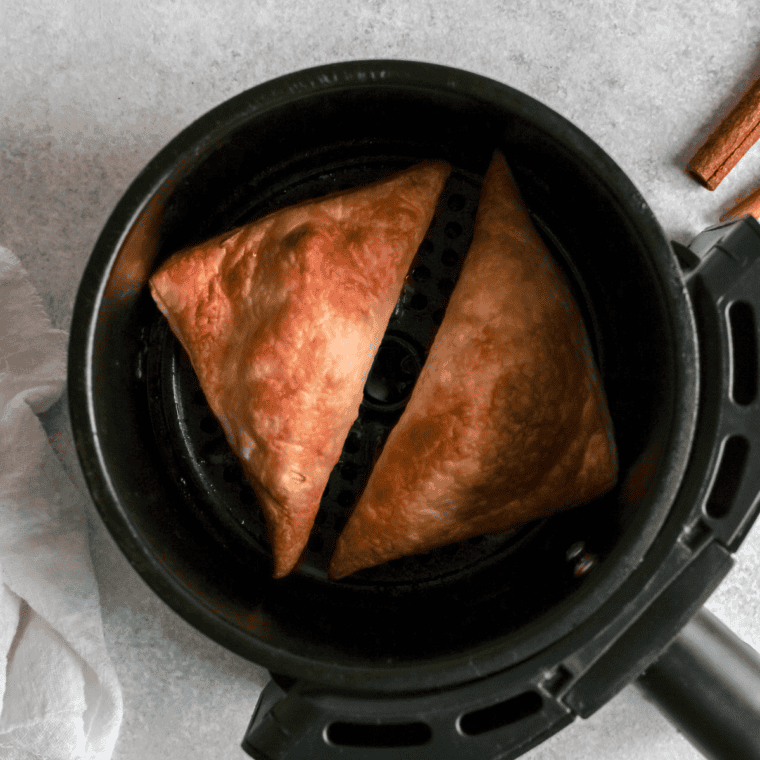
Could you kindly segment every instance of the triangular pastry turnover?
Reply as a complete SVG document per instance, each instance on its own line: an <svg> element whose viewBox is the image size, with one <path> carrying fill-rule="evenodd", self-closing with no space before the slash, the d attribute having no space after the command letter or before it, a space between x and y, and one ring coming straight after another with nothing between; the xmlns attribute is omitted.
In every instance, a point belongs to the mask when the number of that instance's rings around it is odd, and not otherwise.
<svg viewBox="0 0 760 760"><path fill-rule="evenodd" d="M406 409L389 436L364 491L341 534L329 568L335 578L403 556L415 554L478 535L499 532L593 498L610 489L617 479L617 455L605 395L593 360L582 318L562 275L532 223L504 157L496 153L485 178L470 249L436 337Z"/></svg>
<svg viewBox="0 0 760 760"><path fill-rule="evenodd" d="M274 555L274 575L281 578L293 569L305 548L324 489L361 404L363 387L412 260L427 231L450 168L445 162L426 162L366 186L292 206L172 256L149 280L153 297L188 354L203 391L264 510Z"/></svg>

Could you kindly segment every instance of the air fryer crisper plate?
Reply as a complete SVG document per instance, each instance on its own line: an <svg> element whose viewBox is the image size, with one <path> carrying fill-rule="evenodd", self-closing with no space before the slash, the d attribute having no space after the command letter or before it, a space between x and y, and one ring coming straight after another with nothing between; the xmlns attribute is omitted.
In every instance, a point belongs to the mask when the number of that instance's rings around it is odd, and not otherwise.
<svg viewBox="0 0 760 760"><path fill-rule="evenodd" d="M405 408L444 313L470 243L482 178L455 171L445 186L434 221L413 262L369 377L359 415L347 438L340 461L333 470L299 572L329 583L326 569L341 530L363 488L387 436ZM151 419L166 463L177 482L188 489L187 507L200 522L245 563L248 551L271 557L265 519L253 491L206 402L186 353L169 329L167 321L156 310L145 349L146 380ZM415 585L431 583L465 573L471 568L492 561L519 544L545 521L497 534L480 536L413 557L404 558L361 572L339 583ZM365 156L348 164L314 172L313 176L292 178L292 186L271 192L280 204L323 195L373 178L382 170L401 169L414 162L400 157L381 161ZM571 259L539 219L535 219L583 310L594 348L597 320L589 311L581 283L571 274ZM236 219L235 226L255 218L249 208ZM255 198L254 209L272 208L267 199Z"/></svg>

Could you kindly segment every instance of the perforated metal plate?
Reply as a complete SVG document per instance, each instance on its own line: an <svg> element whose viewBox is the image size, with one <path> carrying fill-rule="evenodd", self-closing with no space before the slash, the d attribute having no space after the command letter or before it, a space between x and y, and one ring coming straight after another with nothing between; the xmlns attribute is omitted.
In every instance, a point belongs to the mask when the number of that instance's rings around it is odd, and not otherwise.
<svg viewBox="0 0 760 760"><path fill-rule="evenodd" d="M364 486L390 430L401 416L440 324L470 243L481 187L481 177L455 169L443 191L436 216L412 264L366 384L362 405L327 485L303 561L297 572L332 584L325 571L341 531ZM190 510L243 562L250 552L271 557L266 525L255 495L206 402L188 358L158 311L149 334L147 370L151 417L168 466L186 493ZM481 536L356 573L339 583L401 585L439 582L496 559L517 546L539 525L535 524L494 535ZM271 197L229 219L232 228L275 208L356 184L357 162L347 166L300 179L297 186L273 189ZM585 303L572 272L567 271L567 260L548 231L536 220L547 242L565 271L581 306ZM369 160L363 164L362 176L377 175L414 163L403 158L373 164Z"/></svg>

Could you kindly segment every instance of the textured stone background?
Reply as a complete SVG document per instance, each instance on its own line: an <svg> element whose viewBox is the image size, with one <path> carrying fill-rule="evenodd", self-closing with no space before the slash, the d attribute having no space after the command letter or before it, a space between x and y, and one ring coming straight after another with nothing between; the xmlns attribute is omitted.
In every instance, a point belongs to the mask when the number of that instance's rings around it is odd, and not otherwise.
<svg viewBox="0 0 760 760"><path fill-rule="evenodd" d="M670 237L684 243L718 218L722 209L760 184L760 146L755 146L714 194L698 187L682 170L690 155L760 72L760 21L755 0L591 0L458 0L243 1L110 0L37 0L36 4L0 2L0 243L21 256L56 326L68 329L78 280L100 229L128 184L153 155L182 128L227 97L276 76L320 63L359 58L397 58L431 61L471 70L508 83L539 99L575 123L611 154L642 192ZM125 717L114 760L244 758L238 746L267 673L204 638L158 600L128 565L91 512L93 556L101 590L106 638L124 689ZM631 759L684 760L701 756L630 686L589 720L577 722L527 755L530 760ZM760 648L760 529L756 528L738 554L737 566L708 605L754 648ZM66 412L63 402L48 417L51 435L65 443ZM79 478L71 451L63 451L75 478Z"/></svg>

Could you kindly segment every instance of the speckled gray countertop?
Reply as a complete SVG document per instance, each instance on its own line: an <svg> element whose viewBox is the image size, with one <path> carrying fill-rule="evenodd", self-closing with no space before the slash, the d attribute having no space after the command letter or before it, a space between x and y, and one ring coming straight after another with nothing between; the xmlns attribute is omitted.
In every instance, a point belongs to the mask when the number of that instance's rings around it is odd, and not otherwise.
<svg viewBox="0 0 760 760"><path fill-rule="evenodd" d="M760 145L753 148L718 190L710 194L686 176L683 167L698 145L760 72L760 21L756 0L594 0L361 0L237 1L117 0L39 0L34 4L5 2L0 9L0 242L23 259L56 327L69 328L77 284L98 233L123 191L148 160L182 128L227 97L281 74L330 61L366 58L416 59L460 67L500 80L537 98L575 123L610 153L643 193L669 237L683 243L719 218L721 210L760 183ZM100 587L106 640L124 691L125 714L114 760L244 758L239 744L260 690L269 678L263 669L232 654L194 630L157 598L127 564L89 503L93 560ZM525 756L530 760L597 758L601 760L684 760L701 756L630 686L587 721L579 720ZM749 644L760 650L760 530L756 527L737 554L736 567L707 605ZM52 436L68 425L63 401L47 417ZM63 452L75 478L81 483L72 452Z"/></svg>

